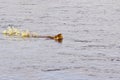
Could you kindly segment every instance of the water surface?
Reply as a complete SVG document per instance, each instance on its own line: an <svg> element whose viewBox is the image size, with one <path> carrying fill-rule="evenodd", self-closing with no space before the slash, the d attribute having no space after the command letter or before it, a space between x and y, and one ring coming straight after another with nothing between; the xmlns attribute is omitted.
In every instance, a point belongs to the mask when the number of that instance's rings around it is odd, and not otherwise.
<svg viewBox="0 0 120 80"><path fill-rule="evenodd" d="M0 80L120 80L120 27L119 29L120 21L120 0L0 0L0 32L5 29L10 25L16 26L18 28L25 30L27 29L31 31L36 32L42 35L54 35L59 33L63 33L64 39L61 44L56 42L52 40L40 39L26 38L26 39L10 37L0 34Z"/></svg>

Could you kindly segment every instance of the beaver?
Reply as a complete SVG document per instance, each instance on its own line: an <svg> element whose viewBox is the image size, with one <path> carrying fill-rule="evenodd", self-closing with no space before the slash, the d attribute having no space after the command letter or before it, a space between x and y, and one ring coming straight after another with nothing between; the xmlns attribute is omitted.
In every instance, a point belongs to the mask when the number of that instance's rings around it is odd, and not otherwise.
<svg viewBox="0 0 120 80"><path fill-rule="evenodd" d="M61 43L63 39L63 35L60 33L54 36L42 36L35 33L32 33L32 37L35 38L43 38L52 39L56 41Z"/></svg>
<svg viewBox="0 0 120 80"><path fill-rule="evenodd" d="M3 34L10 36L18 36L24 38L30 38L28 37L37 38L43 38L52 39L58 42L62 42L63 38L63 35L60 33L54 36L42 36L37 33L33 32L31 32L27 30L22 31L14 27L8 27L7 29L3 31Z"/></svg>

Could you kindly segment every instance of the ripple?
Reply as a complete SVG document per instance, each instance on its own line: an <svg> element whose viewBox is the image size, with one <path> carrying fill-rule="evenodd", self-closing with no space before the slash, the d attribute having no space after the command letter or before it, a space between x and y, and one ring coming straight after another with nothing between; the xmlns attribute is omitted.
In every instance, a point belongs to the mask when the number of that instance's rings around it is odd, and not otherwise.
<svg viewBox="0 0 120 80"><path fill-rule="evenodd" d="M78 42L85 43L89 43L93 41L85 40L74 40L74 42Z"/></svg>

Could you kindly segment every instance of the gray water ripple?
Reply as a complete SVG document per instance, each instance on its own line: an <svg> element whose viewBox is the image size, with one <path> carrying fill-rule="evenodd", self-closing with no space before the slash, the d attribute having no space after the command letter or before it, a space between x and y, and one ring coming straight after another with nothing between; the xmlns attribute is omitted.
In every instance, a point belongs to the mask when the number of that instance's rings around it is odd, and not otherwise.
<svg viewBox="0 0 120 80"><path fill-rule="evenodd" d="M0 0L0 33L10 25L12 25L23 30L27 29L31 31L39 33L41 35L55 35L59 33L62 33L64 37L62 44L59 44L52 40L40 39L25 39L6 37L0 34L0 79L3 80L120 80L119 74L120 70L119 68L120 64L120 49L119 51L120 45L120 40L119 42L120 36L119 24L120 19L119 17L120 11L119 0L62 0L29 0L24 1L20 0L13 1L7 0Z"/></svg>

